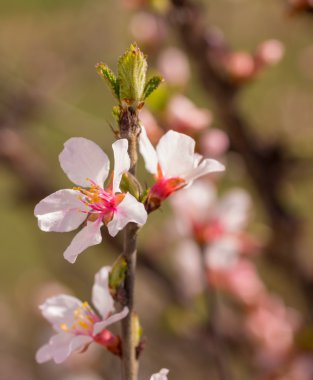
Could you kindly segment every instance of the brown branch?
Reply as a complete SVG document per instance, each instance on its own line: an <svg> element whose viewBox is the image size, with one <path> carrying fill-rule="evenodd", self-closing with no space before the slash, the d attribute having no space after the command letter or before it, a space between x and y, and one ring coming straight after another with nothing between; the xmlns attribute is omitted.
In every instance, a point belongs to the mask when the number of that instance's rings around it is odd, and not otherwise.
<svg viewBox="0 0 313 380"><path fill-rule="evenodd" d="M286 151L280 144L268 145L262 144L260 138L252 133L253 129L242 114L236 102L239 88L237 84L233 83L220 72L216 63L215 54L222 49L214 34L206 27L202 9L190 0L171 0L172 9L169 15L170 22L177 31L187 52L194 60L197 66L201 82L207 93L215 102L216 111L230 138L232 147L242 156L246 169L258 193L267 215L273 233L267 248L268 258L276 262L288 272L307 296L308 303L312 305L313 280L303 273L298 263L299 244L301 236L302 222L289 209L283 201L282 192L288 166L290 160Z"/></svg>
<svg viewBox="0 0 313 380"><path fill-rule="evenodd" d="M136 356L136 349L135 344L136 338L133 326L134 310L133 312L136 269L137 249L137 236L138 226L134 223L130 223L125 227L124 234L124 240L123 255L127 263L127 270L124 285L126 304L129 310L128 314L122 321L122 334L123 354L122 358L123 372L123 376L124 380L137 380L138 376L138 362ZM137 151L137 142L140 131L140 126L137 111L130 107L129 107L121 112L119 123L120 133L120 137L128 139L128 151L131 162L129 172L135 176L138 156Z"/></svg>

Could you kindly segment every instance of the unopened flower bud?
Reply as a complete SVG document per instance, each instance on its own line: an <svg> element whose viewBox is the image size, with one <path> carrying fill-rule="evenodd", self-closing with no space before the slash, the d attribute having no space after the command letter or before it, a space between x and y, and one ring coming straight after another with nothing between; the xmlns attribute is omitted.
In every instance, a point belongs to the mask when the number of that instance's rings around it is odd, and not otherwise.
<svg viewBox="0 0 313 380"><path fill-rule="evenodd" d="M244 52L234 52L226 57L224 61L224 65L226 72L230 78L232 80L236 82L243 82L252 79L255 73L255 64L253 56L251 54Z"/></svg>
<svg viewBox="0 0 313 380"><path fill-rule="evenodd" d="M268 40L263 42L258 48L256 54L256 59L261 63L265 65L274 65L278 63L282 58L284 53L284 46L280 41L273 39L272 40Z"/></svg>

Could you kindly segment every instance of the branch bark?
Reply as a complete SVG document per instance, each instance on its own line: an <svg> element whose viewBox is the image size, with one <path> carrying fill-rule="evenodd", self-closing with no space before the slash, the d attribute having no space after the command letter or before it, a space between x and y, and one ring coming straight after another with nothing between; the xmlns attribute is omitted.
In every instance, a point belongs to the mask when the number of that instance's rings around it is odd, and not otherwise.
<svg viewBox="0 0 313 380"><path fill-rule="evenodd" d="M124 286L126 302L126 306L130 309L127 317L122 320L122 330L123 352L122 356L123 366L123 380L138 380L138 362L136 356L136 349L135 345L136 337L134 336L135 332L133 328L133 317L134 313L133 309L134 303L135 278L137 253L137 234L138 228L135 223L130 223L125 227L124 234L124 238L123 255L127 263L127 271ZM120 132L120 137L128 139L128 151L131 163L129 172L135 176L138 156L137 151L137 142L140 131L140 125L137 111L129 107L122 111L119 122Z"/></svg>

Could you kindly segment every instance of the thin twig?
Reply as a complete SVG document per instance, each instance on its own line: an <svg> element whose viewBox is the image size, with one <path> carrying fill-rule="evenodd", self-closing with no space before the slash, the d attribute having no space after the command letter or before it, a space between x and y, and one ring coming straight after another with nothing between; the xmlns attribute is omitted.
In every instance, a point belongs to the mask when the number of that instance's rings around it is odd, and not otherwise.
<svg viewBox="0 0 313 380"><path fill-rule="evenodd" d="M207 330L211 345L212 355L216 370L217 373L220 380L231 380L232 378L230 369L229 364L227 359L225 347L222 335L219 332L218 322L219 316L219 303L218 294L215 288L209 285L206 268L207 265L205 261L205 247L200 244L199 248L201 252L203 273L203 280L205 300L207 304L208 312L208 317Z"/></svg>
<svg viewBox="0 0 313 380"><path fill-rule="evenodd" d="M136 267L137 245L137 234L138 226L134 223L130 223L125 227L124 234L124 240L123 255L127 263L127 271L124 286L126 302L126 306L130 309L127 317L122 320L123 359L123 376L124 380L137 380L138 376L138 362L136 358L136 349L135 345L136 337L134 336L135 332L133 328L133 312L134 298L135 276ZM137 160L137 141L140 131L140 126L137 111L131 108L128 108L122 111L119 122L120 132L120 137L128 139L128 151L131 163L129 172L135 176Z"/></svg>

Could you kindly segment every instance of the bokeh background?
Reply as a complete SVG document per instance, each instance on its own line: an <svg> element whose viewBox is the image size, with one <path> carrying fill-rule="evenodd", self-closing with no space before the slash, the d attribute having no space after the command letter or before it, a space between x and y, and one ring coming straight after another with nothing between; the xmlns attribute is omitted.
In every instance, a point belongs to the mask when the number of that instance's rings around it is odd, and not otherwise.
<svg viewBox="0 0 313 380"><path fill-rule="evenodd" d="M0 5L0 177L1 208L0 233L0 380L72 380L119 379L120 364L118 359L94 347L84 355L78 354L66 363L58 366L53 364L37 365L34 359L35 352L50 335L50 327L40 316L37 306L48 296L62 292L71 292L80 298L89 300L94 273L103 265L111 264L119 251L107 242L85 252L74 266L64 261L62 253L74 234L46 234L38 229L33 209L38 200L52 191L72 186L58 165L57 158L66 139L73 136L81 136L95 140L111 157L112 132L110 127L114 122L111 111L115 101L94 68L97 62L104 61L115 70L117 59L135 38L130 29L136 12L125 5L126 1L96 0L1 0ZM284 185L284 196L290 207L304 221L300 261L308 276L313 275L312 159L313 149L313 20L312 16L286 17L286 1L253 0L204 1L207 22L222 30L227 41L234 49L251 51L264 40L276 38L284 44L285 54L281 62L265 71L245 87L240 96L239 107L261 138L268 142L279 140L301 161L290 173ZM187 313L174 303L180 287L170 290L167 286L176 282L171 267L171 252L175 244L171 231L170 209L166 204L161 211L154 213L140 234L139 245L148 258L139 265L137 288L137 307L147 339L146 348L142 356L140 378L145 379L162 367L170 368L172 379L216 379L206 351L193 333L199 322L192 311ZM269 233L263 211L238 154L230 152L226 157L227 171L219 186L226 189L232 186L245 186L253 196L253 218L249 228L263 244ZM306 306L302 295L285 274L270 266L260 255L257 259L262 278L270 289L281 296L288 305L300 311L306 321ZM191 78L183 92L200 107L211 109L211 103L198 81L196 67L191 64ZM177 35L167 26L160 46L147 48L150 69L157 69L157 49L179 45ZM230 360L238 379L255 378L234 354ZM152 110L158 109L157 93L149 103ZM311 341L312 329L310 324L306 341ZM214 118L213 127L221 127L218 119Z"/></svg>

